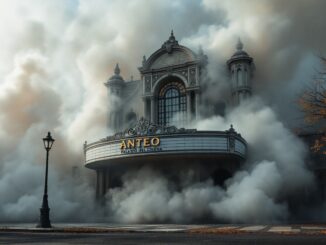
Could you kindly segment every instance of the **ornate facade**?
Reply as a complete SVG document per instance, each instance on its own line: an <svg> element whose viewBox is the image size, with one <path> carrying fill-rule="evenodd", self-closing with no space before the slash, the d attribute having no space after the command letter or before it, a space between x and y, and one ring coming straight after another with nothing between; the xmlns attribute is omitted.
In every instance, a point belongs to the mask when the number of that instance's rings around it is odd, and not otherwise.
<svg viewBox="0 0 326 245"><path fill-rule="evenodd" d="M109 188L120 186L123 174L131 170L145 165L154 166L169 174L169 179L178 180L178 173L187 169L193 171L197 181L204 181L211 177L216 185L222 185L240 166L246 158L247 152L247 142L233 128L223 131L201 131L194 129L186 129L188 125L202 114L201 108L205 103L203 96L204 89L209 89L207 81L206 67L208 63L208 59L201 49L196 53L188 48L179 44L172 31L169 39L156 51L147 58L143 57L142 65L139 69L141 79L136 81L125 81L120 74L120 66L116 65L114 73L105 84L108 90L108 127L113 130L114 134L95 142L84 145L86 167L96 170L97 177L96 188L97 197L103 197ZM251 95L251 80L253 72L253 59L243 50L243 46L239 39L236 52L227 62L227 66L230 77L230 98L226 101L231 101L232 105L237 104Z"/></svg>
<svg viewBox="0 0 326 245"><path fill-rule="evenodd" d="M108 88L109 102L108 126L115 131L128 127L130 123L142 117L144 117L154 123L162 125L173 125L181 127L187 126L192 120L197 118L201 114L200 107L202 103L202 92L207 79L206 68L208 61L207 57L201 49L196 53L190 49L179 44L172 31L169 39L163 43L161 47L147 58L143 56L142 66L139 68L141 80L135 81L125 81L120 75L120 69L117 63L114 74L105 84ZM243 100L250 96L252 92L252 79L254 67L253 59L243 49L243 45L239 39L237 46L237 50L227 62L229 76L230 92L231 97L229 101L234 105L239 104ZM130 103L130 98L139 100L135 103Z"/></svg>
<svg viewBox="0 0 326 245"><path fill-rule="evenodd" d="M213 83L209 79L206 72L208 61L207 57L200 48L197 53L186 47L179 44L172 31L169 39L156 51L147 58L144 56L139 70L141 79L137 80L125 81L120 74L120 68L117 63L113 74L105 83L108 93L108 126L114 133L110 136L89 144L85 143L85 166L95 170L97 175L96 189L97 197L103 197L108 189L121 185L121 176L126 172L144 165L148 165L163 169L170 173L177 173L185 169L192 169L196 175L198 181L212 178L215 184L220 185L236 171L246 158L247 150L247 143L232 127L225 131L199 131L195 129L186 129L190 122L200 116L204 116L204 109L215 107L210 100L205 101L204 93L210 90ZM229 92L223 102L229 106L235 106L252 95L252 80L255 67L253 60L243 49L243 45L239 38L235 52L226 62L228 77ZM322 154L319 160L317 154L311 153L310 158L316 164L311 164L321 182L325 184L325 159ZM314 135L300 135L310 146L313 141ZM178 179L178 176L172 176L172 180ZM212 113L216 115L216 110L212 109Z"/></svg>

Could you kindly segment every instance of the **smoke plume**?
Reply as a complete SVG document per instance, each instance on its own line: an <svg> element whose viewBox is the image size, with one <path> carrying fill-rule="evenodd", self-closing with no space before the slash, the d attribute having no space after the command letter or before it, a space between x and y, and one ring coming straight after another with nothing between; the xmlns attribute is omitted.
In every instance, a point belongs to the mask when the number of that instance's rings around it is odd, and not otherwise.
<svg viewBox="0 0 326 245"><path fill-rule="evenodd" d="M226 182L225 188L213 185L213 179L200 183L195 181L190 174L178 174L183 176L181 191L169 181L164 174L146 167L134 172L125 174L123 181L124 185L120 188L111 189L107 196L110 205L110 211L113 215L114 220L125 222L198 222L204 219L223 222L248 222L252 223L273 222L283 222L292 216L288 206L288 200L295 195L303 199L305 189L313 189L313 176L307 169L304 162L306 152L305 147L299 139L284 127L270 108L266 107L260 99L253 98L231 112L224 118L218 116L199 121L195 126L199 129L224 129L234 122L235 128L243 133L243 137L247 140L250 147L249 158L247 165Z"/></svg>

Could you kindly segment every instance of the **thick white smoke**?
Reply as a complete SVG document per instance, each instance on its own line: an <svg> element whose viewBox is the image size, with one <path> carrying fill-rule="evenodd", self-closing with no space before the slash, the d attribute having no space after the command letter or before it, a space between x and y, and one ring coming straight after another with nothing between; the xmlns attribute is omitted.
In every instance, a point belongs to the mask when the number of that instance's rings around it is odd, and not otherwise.
<svg viewBox="0 0 326 245"><path fill-rule="evenodd" d="M182 184L183 189L179 190L160 172L145 167L137 171L124 175L123 187L110 190L107 197L110 204L111 211L116 221L129 222L194 222L202 219L227 222L247 222L254 223L286 221L291 214L288 205L288 198L294 194L301 196L305 189L313 187L313 176L306 168L304 161L306 151L303 143L280 122L273 111L269 108L258 98L253 98L227 114L226 118L214 117L199 121L194 127L203 130L209 130L227 129L232 122L238 132L243 132L243 137L247 140L250 147L248 163L230 179L226 181L226 189L213 185L212 179L202 183L195 182L191 174L186 174Z"/></svg>
<svg viewBox="0 0 326 245"><path fill-rule="evenodd" d="M107 94L103 84L113 72L114 65L119 62L125 80L132 75L137 78L142 56L152 54L167 38L172 28L179 42L195 50L201 45L209 57L209 71L218 89L207 96L221 95L223 64L232 53L238 36L242 38L247 52L254 57L257 68L254 89L288 122L297 116L291 111L293 92L312 75L315 61L313 54L325 49L324 14L324 1L285 3L281 1L215 1L211 0L159 1L136 0L128 1L84 0L66 1L36 0L32 1L2 0L0 4L0 38L1 42L0 75L0 221L36 221L42 196L45 153L40 139L50 130L56 141L50 153L49 199L53 221L89 220L94 214L93 200L94 196L92 171L83 169L83 155L82 146L85 140L94 141L109 134L106 128ZM304 146L279 122L272 109L255 100L227 114L226 118L215 117L203 120L193 127L204 129L226 130L232 122L252 146L248 165L228 182L226 191L213 186L211 182L196 183L190 178L185 178L183 191L177 190L157 170L146 170L126 176L123 189L114 189L107 196L112 201L109 215L118 221L143 222L165 221L186 222L197 219L212 217L216 220L251 222L282 220L289 215L286 201L288 196L298 192L311 184L311 175L303 168ZM132 205L151 194L153 199L146 198L146 211L139 205ZM73 166L78 166L81 178L71 177ZM140 192L146 182L155 183L151 189L145 188ZM137 176L146 178L143 183Z"/></svg>

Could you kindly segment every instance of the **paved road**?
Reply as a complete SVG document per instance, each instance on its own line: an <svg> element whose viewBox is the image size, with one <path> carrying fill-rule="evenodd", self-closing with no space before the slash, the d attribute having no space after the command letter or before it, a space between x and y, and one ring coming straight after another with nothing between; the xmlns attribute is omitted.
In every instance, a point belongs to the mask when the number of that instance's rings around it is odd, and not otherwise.
<svg viewBox="0 0 326 245"><path fill-rule="evenodd" d="M45 229L35 228L35 224L0 224L0 244L112 244L116 245L123 244L223 244L275 244L279 245L284 244L326 244L326 225L226 225L180 225L166 224L144 225L93 224L55 224L55 227L51 229Z"/></svg>
<svg viewBox="0 0 326 245"><path fill-rule="evenodd" d="M150 245L163 244L217 244L248 244L252 245L257 244L294 244L298 245L305 244L326 244L325 236L317 235L291 235L269 234L234 234L230 235L212 234L175 233L163 232L124 232L102 233L80 234L82 233L50 233L34 232L30 233L20 232L0 232L0 244L112 244L116 245L137 244L152 244Z"/></svg>
<svg viewBox="0 0 326 245"><path fill-rule="evenodd" d="M91 224L81 223L72 224L66 223L53 223L53 228L48 231L75 231L82 232L83 230L89 232L115 232L119 231L128 232L186 232L203 233L201 232L210 233L242 233L246 232L253 233L260 233L258 232L270 233L309 234L315 234L320 233L326 236L326 224L315 225L311 224L299 225L300 224L288 225L252 225L238 224L222 225L224 224L216 225L193 225L171 224L118 224L96 223L89 223ZM35 223L9 224L0 224L0 231L29 231L33 232L42 231L46 231L44 229L36 228Z"/></svg>

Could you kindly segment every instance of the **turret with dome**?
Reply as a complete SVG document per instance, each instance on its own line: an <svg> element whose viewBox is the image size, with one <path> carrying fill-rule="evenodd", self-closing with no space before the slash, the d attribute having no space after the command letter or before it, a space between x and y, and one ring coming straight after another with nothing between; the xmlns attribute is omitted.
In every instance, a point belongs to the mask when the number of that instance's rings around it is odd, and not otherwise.
<svg viewBox="0 0 326 245"><path fill-rule="evenodd" d="M122 99L124 87L126 86L126 84L124 80L120 74L120 71L119 64L117 63L114 70L114 75L111 76L106 83L104 83L107 88L109 101L108 102L109 111L108 115L108 119L107 123L109 128L118 129L119 129L119 124L120 126L123 122L123 118L121 114L121 109L123 106Z"/></svg>
<svg viewBox="0 0 326 245"><path fill-rule="evenodd" d="M244 100L252 95L252 80L251 82L253 76L254 66L253 58L248 55L248 53L243 50L243 44L239 37L236 47L237 50L227 62L228 69L230 74L231 92L231 96L232 96L231 100L234 105L238 105Z"/></svg>

